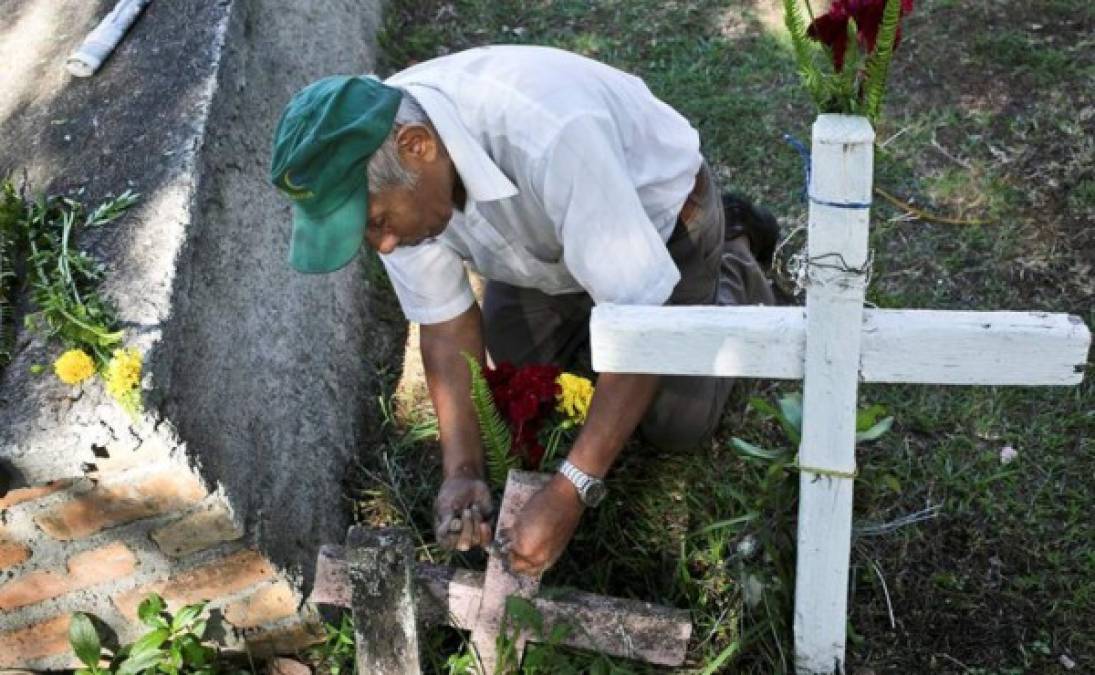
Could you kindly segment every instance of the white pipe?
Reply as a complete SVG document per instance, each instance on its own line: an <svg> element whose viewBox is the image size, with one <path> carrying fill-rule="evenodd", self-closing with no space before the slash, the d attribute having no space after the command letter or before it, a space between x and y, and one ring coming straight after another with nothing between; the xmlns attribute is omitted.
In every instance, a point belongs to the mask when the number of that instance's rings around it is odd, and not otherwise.
<svg viewBox="0 0 1095 675"><path fill-rule="evenodd" d="M152 0L120 0L111 12L90 32L81 45L67 60L66 69L72 74L78 77L88 77L94 74L115 48L142 10Z"/></svg>

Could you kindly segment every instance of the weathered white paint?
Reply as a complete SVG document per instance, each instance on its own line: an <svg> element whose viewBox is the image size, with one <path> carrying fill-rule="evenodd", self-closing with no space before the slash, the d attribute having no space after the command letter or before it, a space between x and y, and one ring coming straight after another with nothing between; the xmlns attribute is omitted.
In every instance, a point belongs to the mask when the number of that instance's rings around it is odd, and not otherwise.
<svg viewBox="0 0 1095 675"><path fill-rule="evenodd" d="M859 376L863 382L924 383L955 385L1069 385L1081 383L1092 333L1078 316L1037 312L1000 312L866 309L863 314ZM802 380L805 362L806 310L800 307L664 307L601 305L592 310L591 333L594 369L600 372L636 372Z"/></svg>
<svg viewBox="0 0 1095 675"><path fill-rule="evenodd" d="M1091 332L1078 316L1034 312L1001 312L868 310L863 329L861 376L867 382L1008 385L1074 385L1081 383L1091 341Z"/></svg>
<svg viewBox="0 0 1095 675"><path fill-rule="evenodd" d="M802 441L799 450L799 465L854 474L858 375L866 276L831 268L830 264L862 269L867 263L869 210L830 207L810 201L808 231L808 271ZM819 475L806 469L800 470L800 483L794 623L796 668L803 672L841 671L843 667L851 526L853 478ZM812 181L808 191L816 199L839 203L871 201L874 133L864 117L821 115L813 126Z"/></svg>
<svg viewBox="0 0 1095 675"><path fill-rule="evenodd" d="M805 311L800 307L706 307L700 306L662 307L612 305L599 305L592 310L590 326L592 366L598 372L705 375L783 379L802 379L805 347Z"/></svg>

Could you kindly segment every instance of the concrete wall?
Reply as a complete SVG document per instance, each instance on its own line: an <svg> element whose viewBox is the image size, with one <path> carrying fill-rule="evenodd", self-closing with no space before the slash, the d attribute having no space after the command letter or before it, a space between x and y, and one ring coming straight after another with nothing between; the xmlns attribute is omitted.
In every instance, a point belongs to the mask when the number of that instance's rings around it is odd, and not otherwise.
<svg viewBox="0 0 1095 675"><path fill-rule="evenodd" d="M64 637L70 611L89 611L130 640L134 605L148 589L162 592L172 604L213 598L223 643L260 649L291 648L313 639L311 609L300 605L320 543L342 542L350 516L340 486L353 455L369 442L368 408L376 393L376 364L398 358L403 336L373 320L371 297L359 264L322 278L297 275L286 266L289 207L265 182L272 129L290 93L319 76L372 70L378 2L258 0L177 0L153 3L103 70L90 80L72 80L60 72L63 58L114 2L0 0L0 15L13 17L8 28L0 28L0 54L19 68L0 80L0 171L26 169L34 187L56 193L82 189L86 201L131 187L145 196L125 219L80 242L108 262L107 294L116 302L128 342L146 354L145 414L134 422L107 398L97 382L69 389L50 376L29 376L32 363L49 363L58 353L30 334L20 334L16 358L0 378L0 471L11 489L0 501L0 667L58 668L71 663Z"/></svg>

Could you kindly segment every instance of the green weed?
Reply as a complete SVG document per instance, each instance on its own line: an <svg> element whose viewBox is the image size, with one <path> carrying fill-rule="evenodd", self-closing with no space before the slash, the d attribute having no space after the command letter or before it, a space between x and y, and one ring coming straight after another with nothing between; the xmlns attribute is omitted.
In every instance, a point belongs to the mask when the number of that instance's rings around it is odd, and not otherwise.
<svg viewBox="0 0 1095 675"><path fill-rule="evenodd" d="M161 597L153 593L142 601L138 609L139 620L150 629L134 642L121 647L108 656L108 666L101 665L104 659L101 639L93 622L85 613L74 613L70 622L69 639L76 656L84 664L84 668L77 670L77 675L136 675L142 673L213 675L220 673L249 673L220 660L218 649L203 642L208 620L204 602L184 606L173 616L166 611L166 605Z"/></svg>

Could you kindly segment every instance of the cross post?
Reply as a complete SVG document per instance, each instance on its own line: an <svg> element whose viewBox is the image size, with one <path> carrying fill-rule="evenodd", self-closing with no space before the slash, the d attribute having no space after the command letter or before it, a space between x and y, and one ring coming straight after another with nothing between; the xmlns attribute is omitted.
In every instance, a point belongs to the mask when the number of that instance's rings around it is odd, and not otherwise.
<svg viewBox="0 0 1095 675"><path fill-rule="evenodd" d="M794 623L796 667L807 672L841 672L844 654L854 478L856 473L855 442L860 350L868 257L869 209L849 206L869 203L872 191L874 131L865 118L856 116L832 116L831 120L814 125L808 227L805 366L802 435L799 451L800 482Z"/></svg>

